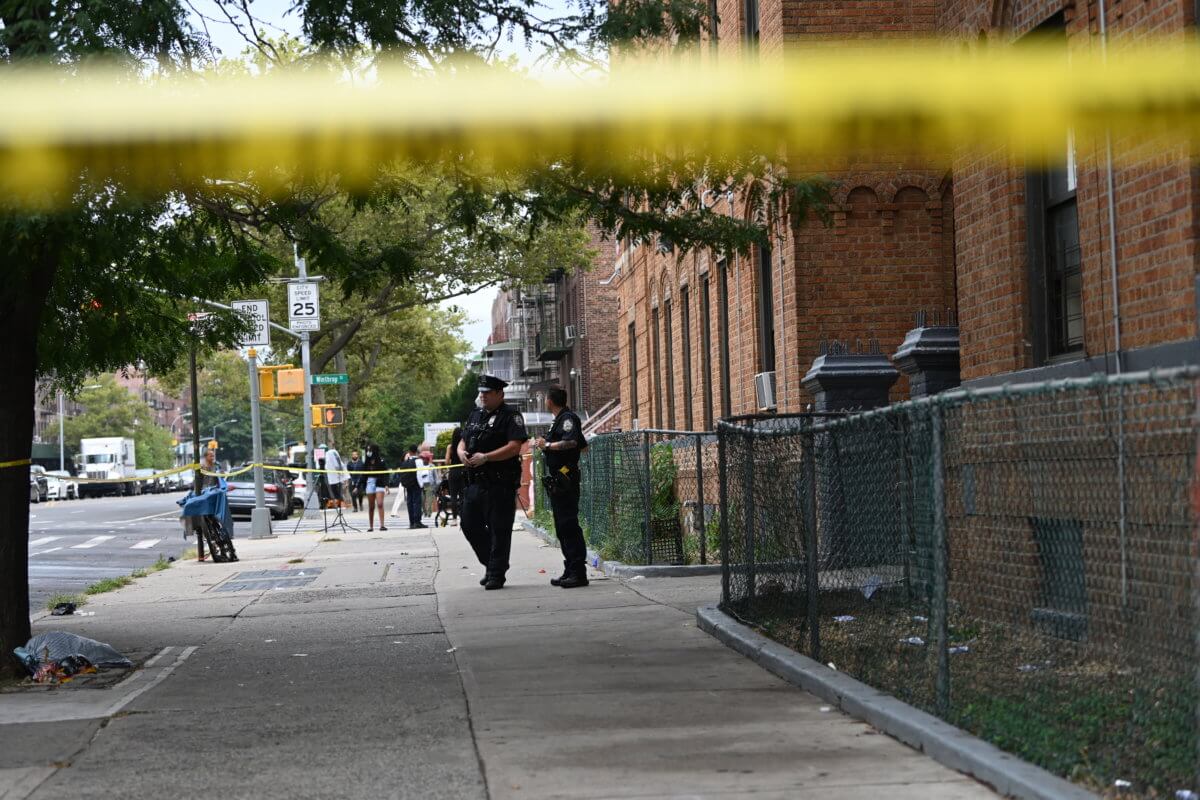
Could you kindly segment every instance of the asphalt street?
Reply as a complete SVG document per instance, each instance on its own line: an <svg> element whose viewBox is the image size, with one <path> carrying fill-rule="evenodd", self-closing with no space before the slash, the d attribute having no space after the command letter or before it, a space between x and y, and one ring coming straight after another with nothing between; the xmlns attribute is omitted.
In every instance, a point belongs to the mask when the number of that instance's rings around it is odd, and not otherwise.
<svg viewBox="0 0 1200 800"><path fill-rule="evenodd" d="M130 574L133 570L153 563L160 557L177 557L192 544L184 540L175 503L182 492L122 498L101 498L42 503L30 506L29 565L31 610L40 610L54 593L78 593L103 578Z"/></svg>

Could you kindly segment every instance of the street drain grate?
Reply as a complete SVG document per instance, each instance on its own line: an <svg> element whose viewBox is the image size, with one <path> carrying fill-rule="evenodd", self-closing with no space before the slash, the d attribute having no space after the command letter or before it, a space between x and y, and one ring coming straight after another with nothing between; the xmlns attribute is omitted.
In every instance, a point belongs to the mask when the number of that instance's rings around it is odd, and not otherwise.
<svg viewBox="0 0 1200 800"><path fill-rule="evenodd" d="M322 568L261 570L238 573L214 590L219 592L260 591L301 587L312 583L323 570Z"/></svg>

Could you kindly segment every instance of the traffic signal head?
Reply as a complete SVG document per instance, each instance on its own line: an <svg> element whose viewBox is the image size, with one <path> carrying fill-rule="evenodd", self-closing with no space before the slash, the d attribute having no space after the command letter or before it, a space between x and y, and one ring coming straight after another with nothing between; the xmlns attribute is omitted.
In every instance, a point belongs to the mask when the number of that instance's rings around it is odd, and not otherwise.
<svg viewBox="0 0 1200 800"><path fill-rule="evenodd" d="M335 406L324 410L324 425L331 426L342 425L344 422L344 410L340 407Z"/></svg>
<svg viewBox="0 0 1200 800"><path fill-rule="evenodd" d="M312 414L312 423L314 428L321 428L337 426L344 424L344 409L334 404L314 404L311 406Z"/></svg>
<svg viewBox="0 0 1200 800"><path fill-rule="evenodd" d="M304 394L304 369L285 369L277 371L277 395L281 397L288 396L299 396Z"/></svg>

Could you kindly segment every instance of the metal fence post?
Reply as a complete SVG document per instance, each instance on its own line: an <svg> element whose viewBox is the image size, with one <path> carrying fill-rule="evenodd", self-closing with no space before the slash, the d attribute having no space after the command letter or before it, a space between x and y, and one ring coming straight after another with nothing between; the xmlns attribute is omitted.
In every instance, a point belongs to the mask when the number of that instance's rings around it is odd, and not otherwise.
<svg viewBox="0 0 1200 800"><path fill-rule="evenodd" d="M644 563L648 565L653 564L652 527L652 513L651 506L653 495L652 475L650 455L650 431L644 431L642 446L644 483L645 488L644 517L644 535L643 539L644 553Z"/></svg>
<svg viewBox="0 0 1200 800"><path fill-rule="evenodd" d="M745 463L744 532L745 560L748 609L753 607L756 596L756 563L754 520L755 503L754 458L755 430L754 420L750 419L748 427L748 437Z"/></svg>
<svg viewBox="0 0 1200 800"><path fill-rule="evenodd" d="M807 619L809 630L809 656L817 661L821 660L819 624L819 564L818 547L815 437L811 429L812 420L808 421L809 429L802 438L802 452L805 506L804 510Z"/></svg>
<svg viewBox="0 0 1200 800"><path fill-rule="evenodd" d="M728 430L722 431L722 423L718 422L717 426L718 462L718 478L720 543L722 566L722 605L728 606L729 602L730 566L730 561L728 521L728 467L726 455L726 439L728 435Z"/></svg>
<svg viewBox="0 0 1200 800"><path fill-rule="evenodd" d="M699 551L700 561L702 565L707 563L707 550L705 512L703 464L702 451L703 434L696 434L696 470L697 492L697 512L695 525L699 541Z"/></svg>
<svg viewBox="0 0 1200 800"><path fill-rule="evenodd" d="M936 405L930 408L931 415L932 475L931 486L933 506L933 593L930 614L932 621L931 635L934 640L936 663L935 692L937 714L943 718L947 717L950 707L949 630L948 621L948 561L945 496L944 449L944 422L942 409Z"/></svg>

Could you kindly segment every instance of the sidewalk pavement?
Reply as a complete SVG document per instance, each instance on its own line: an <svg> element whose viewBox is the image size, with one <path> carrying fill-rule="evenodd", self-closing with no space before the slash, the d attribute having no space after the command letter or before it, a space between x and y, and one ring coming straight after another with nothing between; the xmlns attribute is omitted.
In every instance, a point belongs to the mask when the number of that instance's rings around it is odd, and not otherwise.
<svg viewBox="0 0 1200 800"><path fill-rule="evenodd" d="M561 569L560 554L523 530L514 534L513 565L505 590L486 592L477 584L482 572L457 528L365 533L365 513L346 516L362 533L303 532L267 540L238 539L239 564L181 563L86 605L96 616L40 619L35 631L66 629L111 643L141 663L152 662L122 681L82 681L59 688L0 694L0 798L227 797L599 798L608 797L993 797L992 792L793 688L727 649L694 627L695 606L713 601L719 578L616 581L597 577L590 587L566 591L547 585ZM295 571L272 589L242 573L285 569Z"/></svg>

